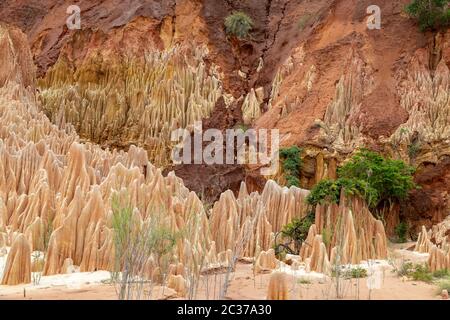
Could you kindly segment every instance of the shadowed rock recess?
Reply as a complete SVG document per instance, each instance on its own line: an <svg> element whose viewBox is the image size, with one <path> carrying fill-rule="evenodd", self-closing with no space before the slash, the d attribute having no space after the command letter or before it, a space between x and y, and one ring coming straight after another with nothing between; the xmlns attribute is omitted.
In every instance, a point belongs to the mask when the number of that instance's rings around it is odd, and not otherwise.
<svg viewBox="0 0 450 320"><path fill-rule="evenodd" d="M136 0L76 1L81 10L81 30L69 30L66 25L67 9L73 1L3 0L0 4L0 230L0 285L14 286L37 282L36 277L85 272L110 271L112 283L129 273L131 286L139 281L167 289L171 296L192 299L199 294L224 299L235 276L247 265L254 278L268 274L262 298L282 300L295 299L289 277L305 276L334 280L341 267L364 266L371 263L390 260L393 251L390 240L402 222L407 226L407 240L418 240L408 253L426 256L426 264L432 272L450 268L450 33L446 30L422 33L403 9L410 0L381 0L376 3L382 11L382 29L369 31L367 24L369 0L331 0L227 1L206 0L154 1ZM174 129L187 129L192 135L197 121L202 121L203 129L278 129L282 148L300 146L298 186L287 187L287 173L281 158L278 172L271 176L260 176L261 165L229 164L173 164L171 155L176 142L171 140ZM401 160L415 168L414 180L420 188L410 191L407 198L377 214L360 196L342 191L338 203L308 204L309 191L323 179L337 179L339 166L364 147L388 157ZM241 39L225 33L224 20L236 11L244 12L253 21L250 34ZM314 217L299 244L283 243L287 252L279 252L280 239L286 241L286 226ZM129 236L138 242L124 246L140 257L127 257L118 227L117 205L129 217ZM210 289L209 276L220 276L220 284ZM158 247L157 240L135 236L162 237L164 250ZM154 240L152 250L137 252Z"/></svg>

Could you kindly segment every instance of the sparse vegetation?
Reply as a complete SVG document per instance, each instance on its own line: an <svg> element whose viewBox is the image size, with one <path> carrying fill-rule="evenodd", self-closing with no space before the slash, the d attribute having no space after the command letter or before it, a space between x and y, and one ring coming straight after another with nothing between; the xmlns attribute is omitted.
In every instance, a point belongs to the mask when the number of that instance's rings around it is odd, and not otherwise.
<svg viewBox="0 0 450 320"><path fill-rule="evenodd" d="M407 223L408 222L402 221L396 226L395 231L397 237L397 241L400 243L404 243L407 242L407 234L409 227Z"/></svg>
<svg viewBox="0 0 450 320"><path fill-rule="evenodd" d="M303 278L302 278L298 280L298 284L307 285L311 284L311 281L307 279Z"/></svg>
<svg viewBox="0 0 450 320"><path fill-rule="evenodd" d="M414 272L414 264L411 262L402 262L402 263L398 269L396 269L397 273L397 274L399 277L408 276L413 272Z"/></svg>
<svg viewBox="0 0 450 320"><path fill-rule="evenodd" d="M422 281L428 283L432 282L433 280L433 276L429 269L426 265L419 264L415 266L415 270L412 272L411 277L413 280L418 281Z"/></svg>
<svg viewBox="0 0 450 320"><path fill-rule="evenodd" d="M418 141L416 141L412 143L408 146L408 154L410 159L415 159L420 150L421 146L420 142Z"/></svg>
<svg viewBox="0 0 450 320"><path fill-rule="evenodd" d="M298 254L300 250L302 244L305 240L307 238L308 232L315 219L314 213L311 213L306 216L302 218L295 218L289 223L284 226L283 227L280 233L278 233L275 239L275 252L277 256L281 256L287 253L294 254ZM280 236L285 242L280 244L276 239Z"/></svg>
<svg viewBox="0 0 450 320"><path fill-rule="evenodd" d="M283 170L286 181L288 187L293 186L300 187L300 182L299 178L301 167L301 160L300 156L302 149L297 146L293 146L288 148L284 148L280 150L280 156L282 163Z"/></svg>
<svg viewBox="0 0 450 320"><path fill-rule="evenodd" d="M450 271L447 269L440 269L442 270L438 270L434 272L433 273L433 277L440 279L441 278L450 277Z"/></svg>
<svg viewBox="0 0 450 320"><path fill-rule="evenodd" d="M42 273L44 268L44 264L48 250L50 241L50 238L53 231L53 220L49 219L45 225L43 234L41 236L40 242L42 246L41 251L34 251L32 254L32 259L34 267L34 272L32 272L32 281L34 285L39 285L42 277Z"/></svg>
<svg viewBox="0 0 450 320"><path fill-rule="evenodd" d="M438 282L439 292L439 293L443 291L444 290L448 290L446 291L450 292L450 278L446 279L445 279Z"/></svg>
<svg viewBox="0 0 450 320"><path fill-rule="evenodd" d="M114 232L115 263L114 270L111 275L112 281L116 286L119 300L123 300L142 299L146 290L150 299L151 293L154 284L154 280L153 276L148 274L149 259L152 259L153 268L159 268L158 280L164 283L170 261L177 237L171 230L165 222L164 218L164 214L154 213L153 216L142 223L133 215L133 208L128 201L115 196L112 200L112 208L113 214L112 221L112 225Z"/></svg>
<svg viewBox="0 0 450 320"><path fill-rule="evenodd" d="M403 262L401 266L397 271L397 275L401 277L407 277L415 281L420 281L424 282L429 283L433 282L437 277L434 276L434 273L431 272L426 264L414 264L411 262Z"/></svg>
<svg viewBox="0 0 450 320"><path fill-rule="evenodd" d="M350 279L354 279L365 278L368 276L367 271L367 270L361 267L356 267L345 271L344 274L344 278Z"/></svg>
<svg viewBox="0 0 450 320"><path fill-rule="evenodd" d="M450 25L450 17L449 0L413 0L410 4L406 6L406 12L412 17L417 20L420 30L423 32L427 30L431 30L434 31L446 28Z"/></svg>
<svg viewBox="0 0 450 320"><path fill-rule="evenodd" d="M243 39L249 36L249 34L253 27L253 20L245 13L240 11L236 11L230 15L225 19L225 23L226 33L229 35L237 37L239 39Z"/></svg>

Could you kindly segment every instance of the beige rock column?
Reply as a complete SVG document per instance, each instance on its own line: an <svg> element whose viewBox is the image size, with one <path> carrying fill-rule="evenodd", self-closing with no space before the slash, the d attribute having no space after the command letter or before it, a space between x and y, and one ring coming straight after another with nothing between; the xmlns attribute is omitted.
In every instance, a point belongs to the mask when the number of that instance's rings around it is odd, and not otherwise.
<svg viewBox="0 0 450 320"><path fill-rule="evenodd" d="M267 296L267 300L288 300L288 286L287 275L284 273L280 272L276 272L271 275L269 282Z"/></svg>
<svg viewBox="0 0 450 320"><path fill-rule="evenodd" d="M31 283L31 248L29 243L26 237L22 233L15 238L7 259L5 268L3 276L1 283L3 285L16 285L24 283Z"/></svg>

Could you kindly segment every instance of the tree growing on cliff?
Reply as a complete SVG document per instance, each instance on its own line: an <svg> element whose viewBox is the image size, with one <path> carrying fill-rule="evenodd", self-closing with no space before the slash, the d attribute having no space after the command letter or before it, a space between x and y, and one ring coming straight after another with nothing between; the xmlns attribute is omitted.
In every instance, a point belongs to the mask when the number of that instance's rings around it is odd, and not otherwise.
<svg viewBox="0 0 450 320"><path fill-rule="evenodd" d="M246 13L239 11L234 12L225 19L225 23L226 33L229 35L237 37L239 39L247 38L250 32L253 27L253 21Z"/></svg>
<svg viewBox="0 0 450 320"><path fill-rule="evenodd" d="M414 168L404 163L403 161L386 158L375 152L367 150L361 150L354 155L351 159L338 169L338 178L336 181L324 180L317 184L313 189L307 199L310 204L314 205L326 202L337 203L342 189L349 195L358 195L364 198L369 206L374 209L387 203L404 200L408 195L409 191L417 187L413 180Z"/></svg>
<svg viewBox="0 0 450 320"><path fill-rule="evenodd" d="M413 0L406 8L406 12L412 17L416 19L419 25L420 30L423 32L427 30L431 30L436 31L450 26L450 10L449 6L450 0Z"/></svg>

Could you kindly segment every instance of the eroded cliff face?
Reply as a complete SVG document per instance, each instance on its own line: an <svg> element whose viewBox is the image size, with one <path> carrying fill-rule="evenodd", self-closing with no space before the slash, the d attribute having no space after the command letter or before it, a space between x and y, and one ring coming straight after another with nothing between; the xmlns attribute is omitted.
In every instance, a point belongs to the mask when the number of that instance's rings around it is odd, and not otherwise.
<svg viewBox="0 0 450 320"><path fill-rule="evenodd" d="M43 252L44 258L41 271L46 275L65 273L69 267L77 267L81 271L114 270L116 264L114 234L117 230L113 223L113 197L130 203L132 219L140 226L157 222L156 228L163 226L174 232L183 232L170 251L170 261L168 286L174 288L180 296L185 296L194 276L220 268L232 268L235 258L259 258L273 247L275 233L294 218L305 217L309 209L305 199L309 192L295 187L289 188L281 187L274 181L267 182L262 193L250 193L242 182L237 198L230 190L222 194L211 209L207 210L196 194L185 187L182 180L171 173L164 177L159 169L149 162L147 152L132 145L128 151L104 150L95 144L82 142L71 124L53 124L37 106L34 88L24 85L26 78L13 75L20 69L33 76L31 53L24 45L26 38L18 29L0 26L0 44L7 49L2 54L6 70L11 70L0 90L0 247L11 247L2 277L1 284L12 285L31 282L31 252ZM317 207L316 222L319 231L329 227L332 240L326 248L312 228L311 234L316 244L311 252L304 252L302 256L312 269L330 274L328 255L334 260L337 246L345 251L344 260L356 263L368 258L383 258L387 255L385 233L381 221L375 219L360 200L342 198L340 207ZM162 273L162 266L152 252L146 259L138 273L157 282L157 275ZM330 221L341 221L342 229L331 228ZM17 54L19 47L26 51ZM366 239L377 239L373 244Z"/></svg>
<svg viewBox="0 0 450 320"><path fill-rule="evenodd" d="M418 167L416 179L423 189L412 192L410 199L390 221L399 221L398 213L418 229L441 220L449 213L448 185L449 129L449 37L448 33L422 34L402 10L407 0L390 1L342 0L217 1L213 0L149 1L78 1L81 11L82 30L68 30L65 24L70 1L7 1L0 3L0 20L16 25L26 33L37 70L40 105L52 122L60 125L72 123L83 141L91 141L106 147L117 147L127 150L132 144L145 148L152 163L175 170L189 188L213 201L226 189L238 191L241 180L246 180L253 190L262 190L265 181L249 168L236 166L170 166L170 131L176 128L190 128L195 120L204 119L205 128L225 129L244 124L258 128L277 128L282 133L282 146L299 145L305 148L302 186L310 188L322 178L335 176L336 166L359 147L368 146L393 157L400 158ZM248 39L238 41L226 36L223 19L235 10L243 10L253 19L254 27ZM367 29L367 8L373 3L381 8L381 30Z"/></svg>

